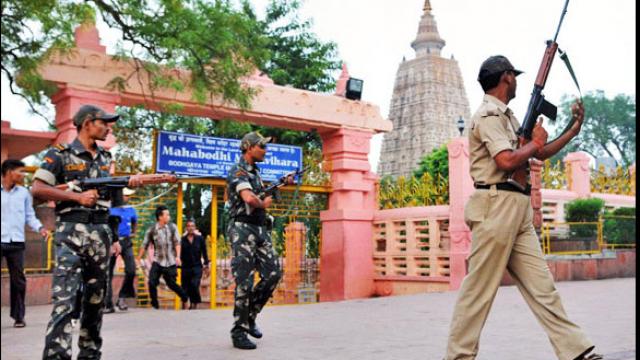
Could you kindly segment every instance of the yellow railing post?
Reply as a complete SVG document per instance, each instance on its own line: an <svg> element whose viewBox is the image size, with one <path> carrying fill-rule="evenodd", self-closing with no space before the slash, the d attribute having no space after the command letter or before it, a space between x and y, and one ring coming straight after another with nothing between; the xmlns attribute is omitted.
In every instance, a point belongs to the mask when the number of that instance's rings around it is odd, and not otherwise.
<svg viewBox="0 0 640 360"><path fill-rule="evenodd" d="M604 221L602 216L599 216L597 224L598 250L602 251L604 247L603 230L603 221Z"/></svg>
<svg viewBox="0 0 640 360"><path fill-rule="evenodd" d="M177 192L177 202L176 219L176 223L178 231L181 237L183 225L183 212L182 208L183 204L183 187L181 182L179 182ZM177 293L174 298L174 309L177 310L181 309L180 299ZM176 281L178 285L181 285L181 268L177 268L177 277ZM177 240L180 241L180 239Z"/></svg>
<svg viewBox="0 0 640 360"><path fill-rule="evenodd" d="M51 271L52 265L52 249L53 237L54 232L48 231L47 242L47 265L46 270L47 272Z"/></svg>
<svg viewBox="0 0 640 360"><path fill-rule="evenodd" d="M211 227L210 231L211 237L210 266L210 309L215 309L217 304L217 254L217 242L218 236L217 232L218 224L217 225L218 213L217 187L214 185L211 186L212 195L211 206Z"/></svg>

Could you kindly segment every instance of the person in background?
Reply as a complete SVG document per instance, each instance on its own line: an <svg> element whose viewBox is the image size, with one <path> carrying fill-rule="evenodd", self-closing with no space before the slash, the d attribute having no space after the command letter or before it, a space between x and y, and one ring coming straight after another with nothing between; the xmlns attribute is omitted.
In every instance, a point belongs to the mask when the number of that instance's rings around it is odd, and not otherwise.
<svg viewBox="0 0 640 360"><path fill-rule="evenodd" d="M149 272L148 286L151 299L152 308L159 309L157 290L159 283L160 275L164 278L166 285L177 294L181 298L183 310L188 300L188 294L176 283L177 273L177 266L181 266L181 254L180 237L176 225L170 222L171 217L166 206L161 205L157 207L155 214L157 222L146 231L145 236L138 255L138 262L141 262L144 255L149 246L153 243L154 251L154 259Z"/></svg>
<svg viewBox="0 0 640 360"><path fill-rule="evenodd" d="M27 326L24 320L25 312L26 279L24 272L25 230L25 224L42 235L46 242L47 231L36 217L33 207L33 200L28 190L22 186L25 174L24 170L25 164L20 160L7 159L1 165L2 182L1 197L2 212L1 225L1 256L5 258L10 276L10 316L15 320L13 327L20 328Z"/></svg>
<svg viewBox="0 0 640 360"><path fill-rule="evenodd" d="M125 269L125 276L120 289L116 305L120 311L126 311L128 307L124 298L135 298L135 293L134 284L136 272L136 267L135 258L133 252L133 243L132 241L136 234L138 218L136 210L128 204L130 197L136 192L128 188L123 188L123 205L110 208L110 214L121 218L118 229L118 234L121 251L120 255L124 261ZM113 301L113 294L112 283L115 265L117 258L116 254L112 254L110 259L109 276L107 294L105 301L105 313L111 313L115 312Z"/></svg>
<svg viewBox="0 0 640 360"><path fill-rule="evenodd" d="M189 219L186 223L186 228L187 234L181 238L181 256L182 264L181 281L182 287L189 296L190 301L190 305L189 309L196 309L201 300L200 291L200 286L203 270L208 273L209 269L209 260L207 254L206 242L203 237L196 232L196 225L194 219Z"/></svg>

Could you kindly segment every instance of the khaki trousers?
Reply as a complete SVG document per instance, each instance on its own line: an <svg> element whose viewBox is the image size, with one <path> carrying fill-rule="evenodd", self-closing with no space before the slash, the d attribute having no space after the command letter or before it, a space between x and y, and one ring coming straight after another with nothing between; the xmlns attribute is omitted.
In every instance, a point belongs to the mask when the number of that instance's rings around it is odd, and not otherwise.
<svg viewBox="0 0 640 360"><path fill-rule="evenodd" d="M468 272L461 285L454 311L448 342L446 360L476 359L479 347L479 338L506 267L526 302L546 332L556 354L559 360L572 360L593 346L580 328L569 320L562 305L560 297L555 287L552 276L543 257L538 238L532 223L533 212L530 203L530 198L520 193L497 190L493 187L485 190L479 189L472 195L465 208L465 221L472 231L472 240ZM514 358L517 358L517 354L505 354Z"/></svg>

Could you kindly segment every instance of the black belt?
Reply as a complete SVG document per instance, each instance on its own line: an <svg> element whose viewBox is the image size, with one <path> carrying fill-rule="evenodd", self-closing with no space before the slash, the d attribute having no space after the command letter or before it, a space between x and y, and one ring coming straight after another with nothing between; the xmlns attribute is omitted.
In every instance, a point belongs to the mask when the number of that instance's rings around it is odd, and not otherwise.
<svg viewBox="0 0 640 360"><path fill-rule="evenodd" d="M265 224L265 217L261 216L258 217L254 216L239 215L233 218L234 223L235 222L241 222L250 224L258 226L264 226Z"/></svg>
<svg viewBox="0 0 640 360"><path fill-rule="evenodd" d="M109 217L109 211L72 211L66 213L60 214L60 221L63 222L83 223L88 224L107 224Z"/></svg>
<svg viewBox="0 0 640 360"><path fill-rule="evenodd" d="M514 185L505 182L503 183L499 183L495 184L496 188L496 189L521 193L525 195L530 196L531 192L531 185L529 184L528 183L524 191ZM492 185L484 184L475 184L474 182L474 187L477 189L490 189Z"/></svg>

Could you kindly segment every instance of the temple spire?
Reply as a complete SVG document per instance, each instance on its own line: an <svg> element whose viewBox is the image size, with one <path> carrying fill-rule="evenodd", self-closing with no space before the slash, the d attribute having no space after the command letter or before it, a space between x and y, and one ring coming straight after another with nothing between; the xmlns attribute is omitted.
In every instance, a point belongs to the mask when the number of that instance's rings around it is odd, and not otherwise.
<svg viewBox="0 0 640 360"><path fill-rule="evenodd" d="M422 17L419 26L416 38L411 45L416 52L416 57L419 57L427 55L440 55L441 49L445 46L446 42L439 35L436 22L431 12L432 8L429 0L425 0Z"/></svg>
<svg viewBox="0 0 640 360"><path fill-rule="evenodd" d="M430 2L429 0L425 0L425 3L423 9L424 12L431 11L432 9L431 4L430 6Z"/></svg>

